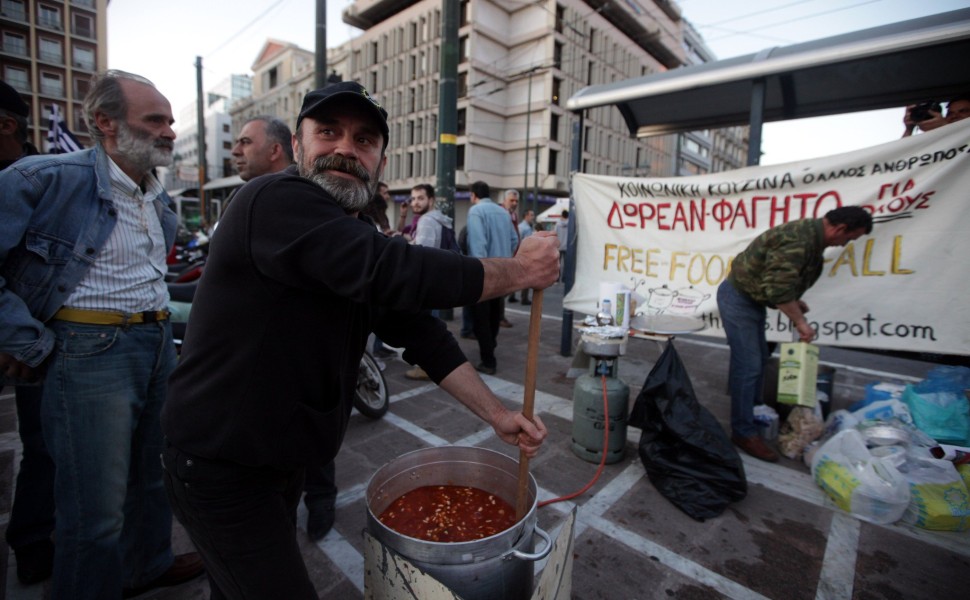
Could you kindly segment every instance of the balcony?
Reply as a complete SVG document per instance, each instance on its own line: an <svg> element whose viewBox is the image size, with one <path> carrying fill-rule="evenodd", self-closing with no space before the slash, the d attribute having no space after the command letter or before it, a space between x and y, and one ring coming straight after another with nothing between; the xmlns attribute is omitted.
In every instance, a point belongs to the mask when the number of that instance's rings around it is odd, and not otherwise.
<svg viewBox="0 0 970 600"><path fill-rule="evenodd" d="M40 51L37 56L38 60L51 64L59 65L63 65L63 57L61 53Z"/></svg>
<svg viewBox="0 0 970 600"><path fill-rule="evenodd" d="M5 2L0 11L0 19L15 21L22 23L27 23L26 12L22 6L7 5Z"/></svg>

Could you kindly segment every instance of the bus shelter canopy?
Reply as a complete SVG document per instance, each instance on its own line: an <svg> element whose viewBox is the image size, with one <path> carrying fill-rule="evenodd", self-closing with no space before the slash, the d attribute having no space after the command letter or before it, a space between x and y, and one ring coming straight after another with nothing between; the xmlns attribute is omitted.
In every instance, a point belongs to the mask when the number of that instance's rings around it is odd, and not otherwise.
<svg viewBox="0 0 970 600"><path fill-rule="evenodd" d="M756 83L763 82L765 91L762 121L767 122L895 107L930 100L943 101L967 89L970 79L970 9L963 9L784 47L774 47L749 55L687 67L633 79L583 88L568 100L566 107L574 111L616 104L632 134L642 136L748 124L752 116L752 91Z"/></svg>

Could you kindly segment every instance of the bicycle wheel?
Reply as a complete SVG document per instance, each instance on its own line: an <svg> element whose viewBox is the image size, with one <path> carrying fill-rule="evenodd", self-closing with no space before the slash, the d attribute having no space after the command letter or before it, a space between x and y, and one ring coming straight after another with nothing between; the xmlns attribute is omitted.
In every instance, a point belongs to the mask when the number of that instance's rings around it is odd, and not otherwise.
<svg viewBox="0 0 970 600"><path fill-rule="evenodd" d="M390 399L386 381L375 360L369 353L365 352L361 358L357 383L354 399L354 407L363 415L372 419L378 419L388 412Z"/></svg>

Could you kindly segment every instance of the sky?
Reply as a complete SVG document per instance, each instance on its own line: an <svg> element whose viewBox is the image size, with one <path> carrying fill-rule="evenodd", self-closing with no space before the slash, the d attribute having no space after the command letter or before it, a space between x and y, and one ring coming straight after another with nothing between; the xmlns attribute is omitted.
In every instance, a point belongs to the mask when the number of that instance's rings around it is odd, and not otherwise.
<svg viewBox="0 0 970 600"><path fill-rule="evenodd" d="M291 42L309 50L315 46L316 0L234 0L230 3L212 0L113 0L108 7L108 67L130 71L148 77L170 99L176 119L184 107L194 102L196 86L195 57L202 56L204 89L210 88L234 73L251 74L251 66L268 37ZM769 47L789 45L942 12L970 7L968 0L681 0L677 1L685 17L694 24L718 59L754 53ZM776 164L849 151L898 139L902 133L902 109L881 110L766 124L763 134L762 164ZM341 21L341 12L352 3L347 0L331 0L327 4L327 46L335 46L362 33ZM143 26L147 20L158 25Z"/></svg>

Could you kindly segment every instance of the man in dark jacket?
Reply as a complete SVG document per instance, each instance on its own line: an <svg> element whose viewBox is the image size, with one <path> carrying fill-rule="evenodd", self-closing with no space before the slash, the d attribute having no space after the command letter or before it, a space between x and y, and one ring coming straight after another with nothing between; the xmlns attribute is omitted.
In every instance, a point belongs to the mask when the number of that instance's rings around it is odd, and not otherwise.
<svg viewBox="0 0 970 600"><path fill-rule="evenodd" d="M327 464L336 455L349 421L359 362L371 330L393 346L404 347L404 359L423 366L431 378L489 424L503 440L534 456L546 435L546 427L502 406L467 361L444 324L423 310L456 306L502 296L522 287L547 288L558 276L555 236L536 237L512 259L478 260L384 236L357 215L369 201L384 166L388 132L385 110L356 82L343 82L306 94L293 141L300 175L276 174L250 181L237 195L212 242L206 273L198 289L180 363L172 378L162 423L170 445L163 454L167 488L175 511L206 561L217 597L318 598L307 573L295 535L295 515L306 466Z"/></svg>
<svg viewBox="0 0 970 600"><path fill-rule="evenodd" d="M872 216L862 207L850 206L831 210L821 219L805 219L786 223L764 232L733 260L729 276L719 286L717 296L718 307L730 348L729 386L732 404L731 412L732 442L749 454L765 461L778 461L778 454L766 445L759 434L753 419L753 406L760 401L765 369L769 356L765 332L766 307L777 308L792 321L802 342L810 342L816 334L805 317L808 307L800 298L819 279L823 266L823 253L826 247L841 246L872 231Z"/></svg>

